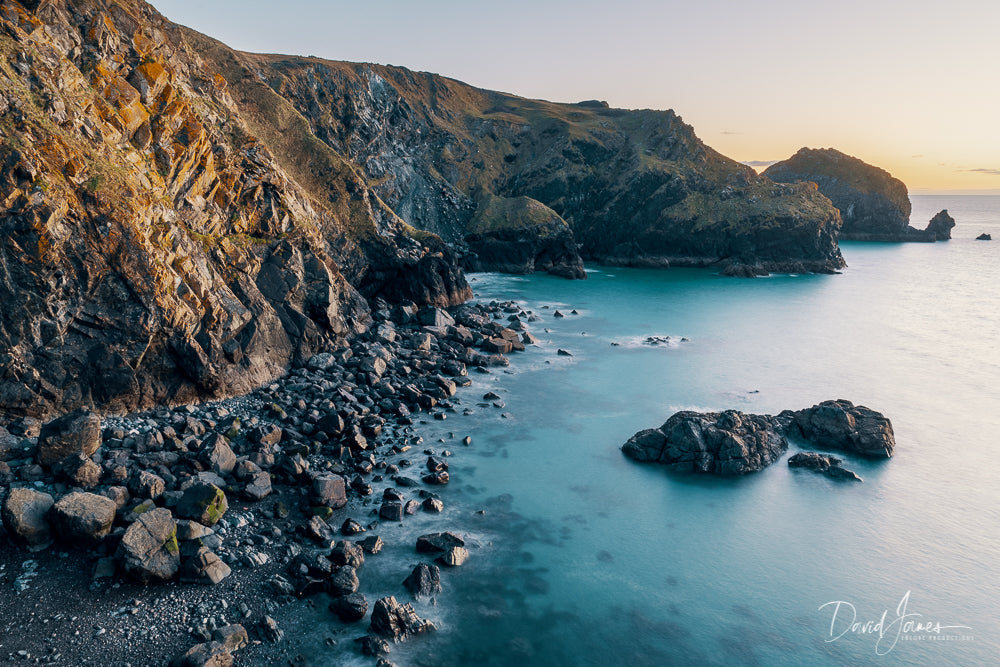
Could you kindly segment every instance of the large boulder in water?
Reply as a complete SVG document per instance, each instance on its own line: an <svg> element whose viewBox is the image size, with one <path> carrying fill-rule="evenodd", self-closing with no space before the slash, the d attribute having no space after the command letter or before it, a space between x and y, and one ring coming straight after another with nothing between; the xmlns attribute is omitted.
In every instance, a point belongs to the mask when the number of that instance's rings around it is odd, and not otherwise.
<svg viewBox="0 0 1000 667"><path fill-rule="evenodd" d="M845 398L822 402L810 408L793 412L789 411L782 413L779 417L789 421L787 431L793 436L799 436L819 448L837 450L872 458L890 458L895 448L894 432L890 420L880 413L863 406L856 406Z"/></svg>
<svg viewBox="0 0 1000 667"><path fill-rule="evenodd" d="M733 410L709 413L686 411L675 413L660 428L640 430L621 447L625 455L639 462L663 464L672 470L706 472L724 475L737 475L757 471L774 462L788 447L787 437L803 440L818 448L838 450L871 458L890 458L895 446L891 422L882 414L863 406L855 406L850 401L839 399L820 403L810 408L797 411L787 410L776 416L747 414Z"/></svg>
<svg viewBox="0 0 1000 667"><path fill-rule="evenodd" d="M661 427L638 432L621 448L626 455L638 461L660 463L672 470L706 472L724 475L738 475L758 471L776 460L788 447L787 440L779 431L780 426L772 416L746 414L732 409L719 413L679 412L670 417Z"/></svg>

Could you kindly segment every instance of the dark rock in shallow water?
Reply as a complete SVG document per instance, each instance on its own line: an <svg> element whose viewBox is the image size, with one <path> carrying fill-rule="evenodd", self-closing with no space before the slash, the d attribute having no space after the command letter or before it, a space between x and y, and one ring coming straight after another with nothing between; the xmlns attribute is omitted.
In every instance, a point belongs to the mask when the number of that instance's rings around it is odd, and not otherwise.
<svg viewBox="0 0 1000 667"><path fill-rule="evenodd" d="M330 610L336 614L340 620L346 623L352 623L362 620L367 612L368 608L368 602L363 594L355 592L336 599L330 606Z"/></svg>
<svg viewBox="0 0 1000 667"><path fill-rule="evenodd" d="M720 413L699 413L687 411L677 413L659 428L641 431L631 438L622 448L627 456L641 462L656 462L678 471L696 471L727 475L735 475L758 471L776 460L788 447L787 440L778 431L774 418L768 416L752 415L730 410Z"/></svg>
<svg viewBox="0 0 1000 667"><path fill-rule="evenodd" d="M438 566L421 563L416 566L408 577L403 581L403 585L415 598L428 597L436 593L441 592L440 569Z"/></svg>
<svg viewBox="0 0 1000 667"><path fill-rule="evenodd" d="M806 468L825 475L834 479L838 479L858 481L863 481L857 474L840 466L842 462L839 458L814 452L802 452L792 456L788 460L789 467L797 467Z"/></svg>
<svg viewBox="0 0 1000 667"><path fill-rule="evenodd" d="M983 233L976 237L976 240L988 241L992 240L991 234L987 233Z"/></svg>
<svg viewBox="0 0 1000 667"><path fill-rule="evenodd" d="M790 436L800 435L815 446L825 449L832 449L874 458L890 458L894 450L895 442L891 422L882 414L863 406L855 406L850 401L840 399L823 402L810 408L793 412L785 411L778 417L784 419L792 418L788 427Z"/></svg>
<svg viewBox="0 0 1000 667"><path fill-rule="evenodd" d="M658 429L647 429L634 434L621 448L625 455L639 462L663 464L672 470L709 472L723 475L742 474L759 470L775 461L789 446L786 437L801 438L818 447L838 450L873 458L891 458L895 444L891 423L885 416L868 408L840 399L825 402L800 411L785 411L776 416L746 414L731 410L720 413L677 412ZM808 467L825 465L829 468L838 464L807 457L795 460ZM851 476L850 470L833 475Z"/></svg>
<svg viewBox="0 0 1000 667"><path fill-rule="evenodd" d="M373 607L371 618L371 630L381 636L399 642L413 635L431 631L436 629L433 623L418 616L409 603L401 604L392 595L378 600Z"/></svg>
<svg viewBox="0 0 1000 667"><path fill-rule="evenodd" d="M416 549L417 553L440 553L448 551L453 546L464 547L465 543L461 537L451 532L442 532L423 535L417 538Z"/></svg>

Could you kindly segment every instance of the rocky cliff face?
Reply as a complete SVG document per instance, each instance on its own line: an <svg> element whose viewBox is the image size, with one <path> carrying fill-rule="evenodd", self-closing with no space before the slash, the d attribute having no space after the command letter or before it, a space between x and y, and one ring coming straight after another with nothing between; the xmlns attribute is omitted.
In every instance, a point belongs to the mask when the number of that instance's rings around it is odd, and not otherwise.
<svg viewBox="0 0 1000 667"><path fill-rule="evenodd" d="M43 415L89 404L115 410L243 392L280 374L287 364L365 329L369 321L366 297L408 298L446 306L472 296L450 252L435 236L414 231L374 194L349 162L310 134L307 124L289 107L269 106L270 117L259 110L273 100L247 99L256 78L233 53L227 78L186 39L185 33L143 2L99 0L25 2L0 2L0 304L0 412Z"/></svg>
<svg viewBox="0 0 1000 667"><path fill-rule="evenodd" d="M602 103L558 104L480 90L444 77L397 68L275 56L246 56L275 93L294 104L319 139L359 163L381 199L411 224L455 242L483 243L470 224L483 216L484 194L505 199L527 197L545 206L567 222L584 258L634 266L720 266L732 273L753 274L771 271L833 271L845 265L835 242L840 218L827 200L807 184L778 185L705 146L674 112L612 110ZM551 226L518 224L518 238L543 251L549 245L535 242L551 233ZM514 263L521 268L529 264L521 256ZM535 257L535 265L546 263L542 255ZM497 224L493 236L503 236Z"/></svg>
<svg viewBox="0 0 1000 667"><path fill-rule="evenodd" d="M781 183L813 182L817 184L820 193L828 197L840 212L843 223L840 234L840 239L862 241L917 241L930 242L950 238L950 229L943 220L932 221L924 231L909 225L911 206L906 185L884 170L833 149L816 149L802 148L788 160L774 164L763 172L764 176Z"/></svg>

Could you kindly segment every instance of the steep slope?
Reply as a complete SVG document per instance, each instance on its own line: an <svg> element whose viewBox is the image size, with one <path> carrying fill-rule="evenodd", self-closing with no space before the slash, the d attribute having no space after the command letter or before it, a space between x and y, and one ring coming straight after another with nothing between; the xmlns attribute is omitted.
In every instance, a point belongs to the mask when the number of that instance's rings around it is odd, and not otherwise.
<svg viewBox="0 0 1000 667"><path fill-rule="evenodd" d="M472 296L449 252L435 236L415 233L384 205L349 163L309 133L307 124L292 109L281 109L286 124L266 132L268 119L250 116L223 78L190 47L180 29L138 0L4 1L0 4L0 321L0 411L44 415L86 404L115 410L243 392L281 373L288 363L362 331L370 320L365 297L411 298L447 305ZM313 145L309 169L323 170L321 184L302 171L297 146Z"/></svg>
<svg viewBox="0 0 1000 667"><path fill-rule="evenodd" d="M906 185L885 170L833 149L818 149L802 148L792 157L769 167L762 174L775 181L784 183L815 182L820 192L828 197L840 212L843 221L840 238L844 240L873 241L936 241L937 236L933 229L919 230L909 225L911 206Z"/></svg>
<svg viewBox="0 0 1000 667"><path fill-rule="evenodd" d="M466 239L485 193L504 198L529 197L547 206L570 225L585 258L611 263L644 266L721 266L734 273L760 273L768 271L833 271L845 265L836 244L839 214L813 186L776 184L705 146L673 111L629 111L609 108L603 103L558 104L481 90L444 77L399 68L267 55L246 56L256 64L255 72L302 113L316 136L361 165L381 198L409 223L458 243Z"/></svg>

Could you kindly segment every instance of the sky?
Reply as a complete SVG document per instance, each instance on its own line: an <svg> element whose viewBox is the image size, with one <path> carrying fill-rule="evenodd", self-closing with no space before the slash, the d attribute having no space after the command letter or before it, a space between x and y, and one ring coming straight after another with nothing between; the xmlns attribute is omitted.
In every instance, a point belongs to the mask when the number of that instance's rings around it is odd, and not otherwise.
<svg viewBox="0 0 1000 667"><path fill-rule="evenodd" d="M245 51L311 55L330 59L398 65L441 74L483 88L560 102L600 99L620 108L674 109L706 143L731 158L759 167L786 158L802 147L835 148L883 168L906 183L911 193L1000 190L1000 0L614 0L505 0L496 3L477 0L283 0L153 0L163 15Z"/></svg>

